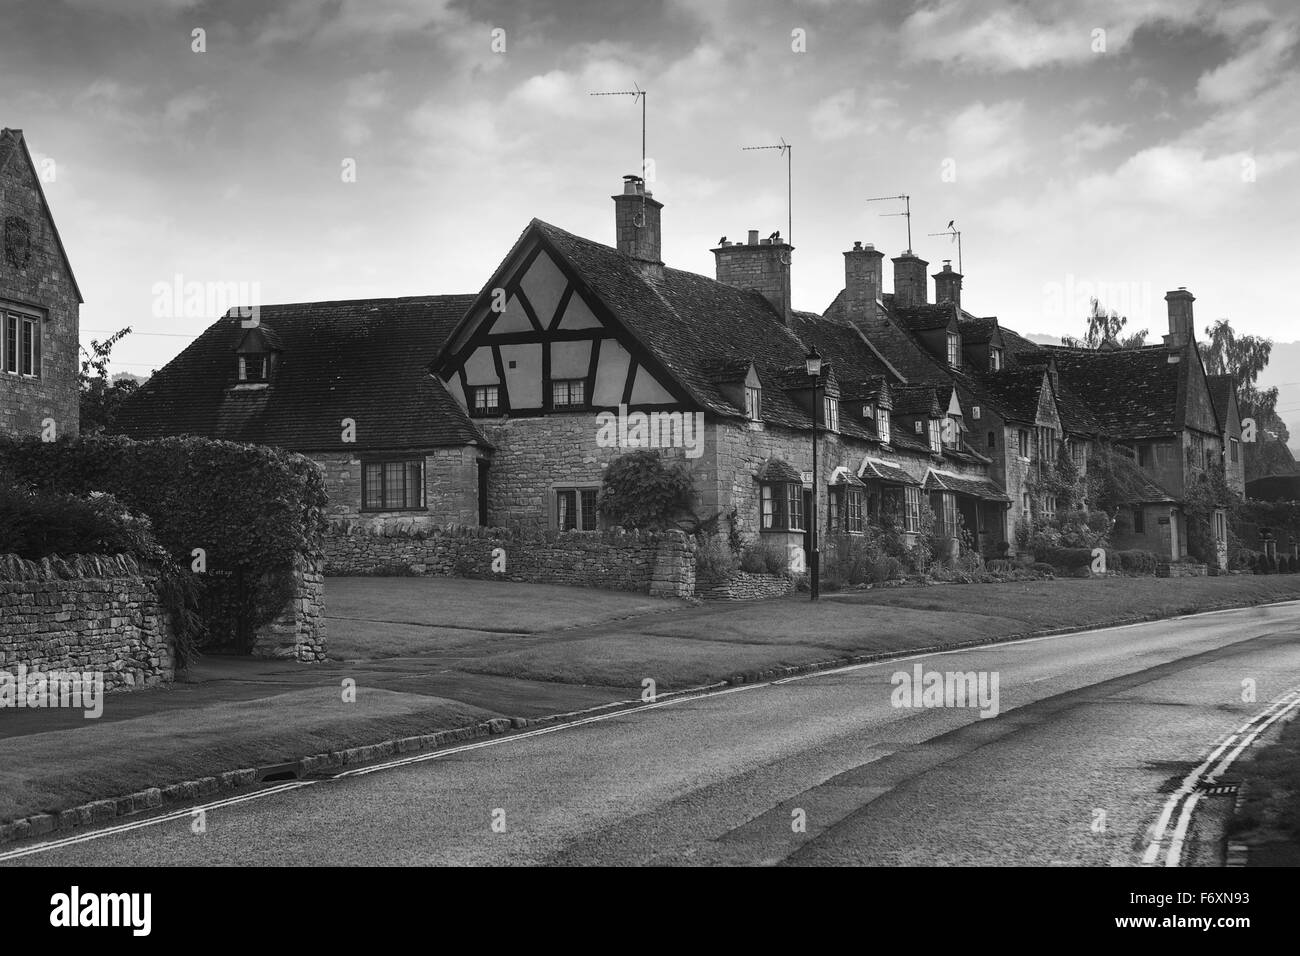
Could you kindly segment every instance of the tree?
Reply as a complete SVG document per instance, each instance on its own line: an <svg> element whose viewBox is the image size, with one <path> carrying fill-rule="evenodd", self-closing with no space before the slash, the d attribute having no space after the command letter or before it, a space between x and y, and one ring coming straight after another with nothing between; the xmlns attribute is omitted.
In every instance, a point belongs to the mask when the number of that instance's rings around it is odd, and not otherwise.
<svg viewBox="0 0 1300 956"><path fill-rule="evenodd" d="M692 521L691 503L695 495L693 477L681 462L669 466L656 451L641 450L627 453L613 460L606 469L599 498L599 509L608 518L624 528L657 531L676 526L683 520Z"/></svg>
<svg viewBox="0 0 1300 956"><path fill-rule="evenodd" d="M90 348L81 347L82 360L79 374L80 396L80 429L83 434L93 434L102 432L111 427L123 401L139 387L138 383L130 379L115 381L110 380L108 368L113 346L132 331L130 327L126 327L102 341L91 339Z"/></svg>
<svg viewBox="0 0 1300 956"><path fill-rule="evenodd" d="M1112 347L1127 349L1139 348L1144 345L1148 333L1148 329L1142 329L1121 338L1121 334L1128 322L1127 317L1122 316L1116 311L1106 309L1096 297L1090 299L1090 311L1087 332L1082 339L1070 336L1062 336L1061 341L1064 346L1097 350L1105 343L1109 342Z"/></svg>

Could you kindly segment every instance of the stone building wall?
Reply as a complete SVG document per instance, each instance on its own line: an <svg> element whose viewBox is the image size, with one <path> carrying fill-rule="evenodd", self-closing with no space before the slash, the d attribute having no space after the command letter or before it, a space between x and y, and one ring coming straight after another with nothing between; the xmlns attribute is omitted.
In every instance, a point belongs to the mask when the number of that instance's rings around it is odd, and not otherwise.
<svg viewBox="0 0 1300 956"><path fill-rule="evenodd" d="M306 453L322 468L329 497L328 515L333 519L348 519L350 523L369 528L393 530L428 530L439 526L476 523L478 518L476 449L468 445L409 453L410 458L423 457L425 462L425 488L426 510L416 511L362 512L362 462L371 458L337 453ZM400 452L389 456L376 455L373 460L405 457Z"/></svg>
<svg viewBox="0 0 1300 956"><path fill-rule="evenodd" d="M79 358L79 298L73 278L62 257L53 222L46 210L37 176L19 144L0 171L0 310L14 308L41 316L41 356L39 377L11 374L0 368L0 432L21 436L42 434L44 419L53 419L56 437L77 435L79 427L79 387L77 379Z"/></svg>
<svg viewBox="0 0 1300 956"><path fill-rule="evenodd" d="M103 671L106 689L133 688L172 681L175 672L174 635L168 615L158 602L156 573L127 556L84 556L27 561L10 554L0 556L0 668L11 673L21 664L31 671Z"/></svg>

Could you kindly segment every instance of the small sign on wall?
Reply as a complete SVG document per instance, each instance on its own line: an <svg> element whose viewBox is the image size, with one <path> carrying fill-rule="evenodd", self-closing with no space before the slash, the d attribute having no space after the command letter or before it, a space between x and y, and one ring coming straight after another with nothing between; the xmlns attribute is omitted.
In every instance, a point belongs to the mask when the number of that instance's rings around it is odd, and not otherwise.
<svg viewBox="0 0 1300 956"><path fill-rule="evenodd" d="M1169 525L1170 521L1169 517L1162 517L1158 519L1158 524L1163 525Z"/></svg>

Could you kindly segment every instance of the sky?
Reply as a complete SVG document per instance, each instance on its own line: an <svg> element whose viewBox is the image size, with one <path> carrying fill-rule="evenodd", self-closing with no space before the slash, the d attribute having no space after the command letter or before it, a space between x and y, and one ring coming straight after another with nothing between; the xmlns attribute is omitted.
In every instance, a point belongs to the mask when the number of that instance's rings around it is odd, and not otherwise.
<svg viewBox="0 0 1300 956"><path fill-rule="evenodd" d="M663 256L667 265L711 275L717 238L783 232L792 213L794 307L822 312L843 285L843 251L863 240L894 257L908 246L900 201L867 202L871 197L910 195L913 250L936 269L958 249L944 233L950 220L962 232L963 307L1025 333L1080 334L1091 293L1157 336L1167 331L1164 292L1184 285L1195 294L1197 326L1228 317L1239 331L1297 340L1293 286L1300 187L1300 8L1293 0L1036 0L1032 3L857 0L535 0L515 3L442 0L233 0L0 0L0 125L24 130L84 297L83 342L130 324L135 331L114 350L113 369L143 374L169 361L238 294L255 304L479 291L532 217L612 245L614 194L641 163L641 102L631 97L590 97L591 91L645 90L650 187L663 208ZM790 142L794 209L788 210L785 154L741 149Z"/></svg>

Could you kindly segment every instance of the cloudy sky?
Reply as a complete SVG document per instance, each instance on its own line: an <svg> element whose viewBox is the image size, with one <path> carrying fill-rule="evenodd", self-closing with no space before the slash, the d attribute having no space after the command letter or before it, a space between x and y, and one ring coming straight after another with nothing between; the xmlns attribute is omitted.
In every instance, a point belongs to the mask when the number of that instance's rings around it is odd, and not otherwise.
<svg viewBox="0 0 1300 956"><path fill-rule="evenodd" d="M794 303L821 312L842 286L843 250L862 239L894 256L906 246L905 221L868 197L910 194L914 249L934 266L957 253L949 239L928 237L954 219L963 235L964 306L1026 333L1079 332L1090 290L1157 334L1165 331L1163 292L1184 285L1195 293L1198 325L1226 316L1240 329L1295 340L1292 292L1300 193L1300 8L1291 0L1036 0L1032 3L731 0L533 0L527 3L439 0L242 0L0 0L0 125L24 129L85 296L84 338L130 323L138 331L116 352L117 369L146 373L176 353L212 316L155 316L159 282L243 283L262 303L478 291L532 216L612 244L612 195L640 162L640 109L631 98L590 98L590 90L648 89L648 151L663 212L665 262L711 275L717 237L787 229L785 162L777 152L742 152L742 145L793 143Z"/></svg>

